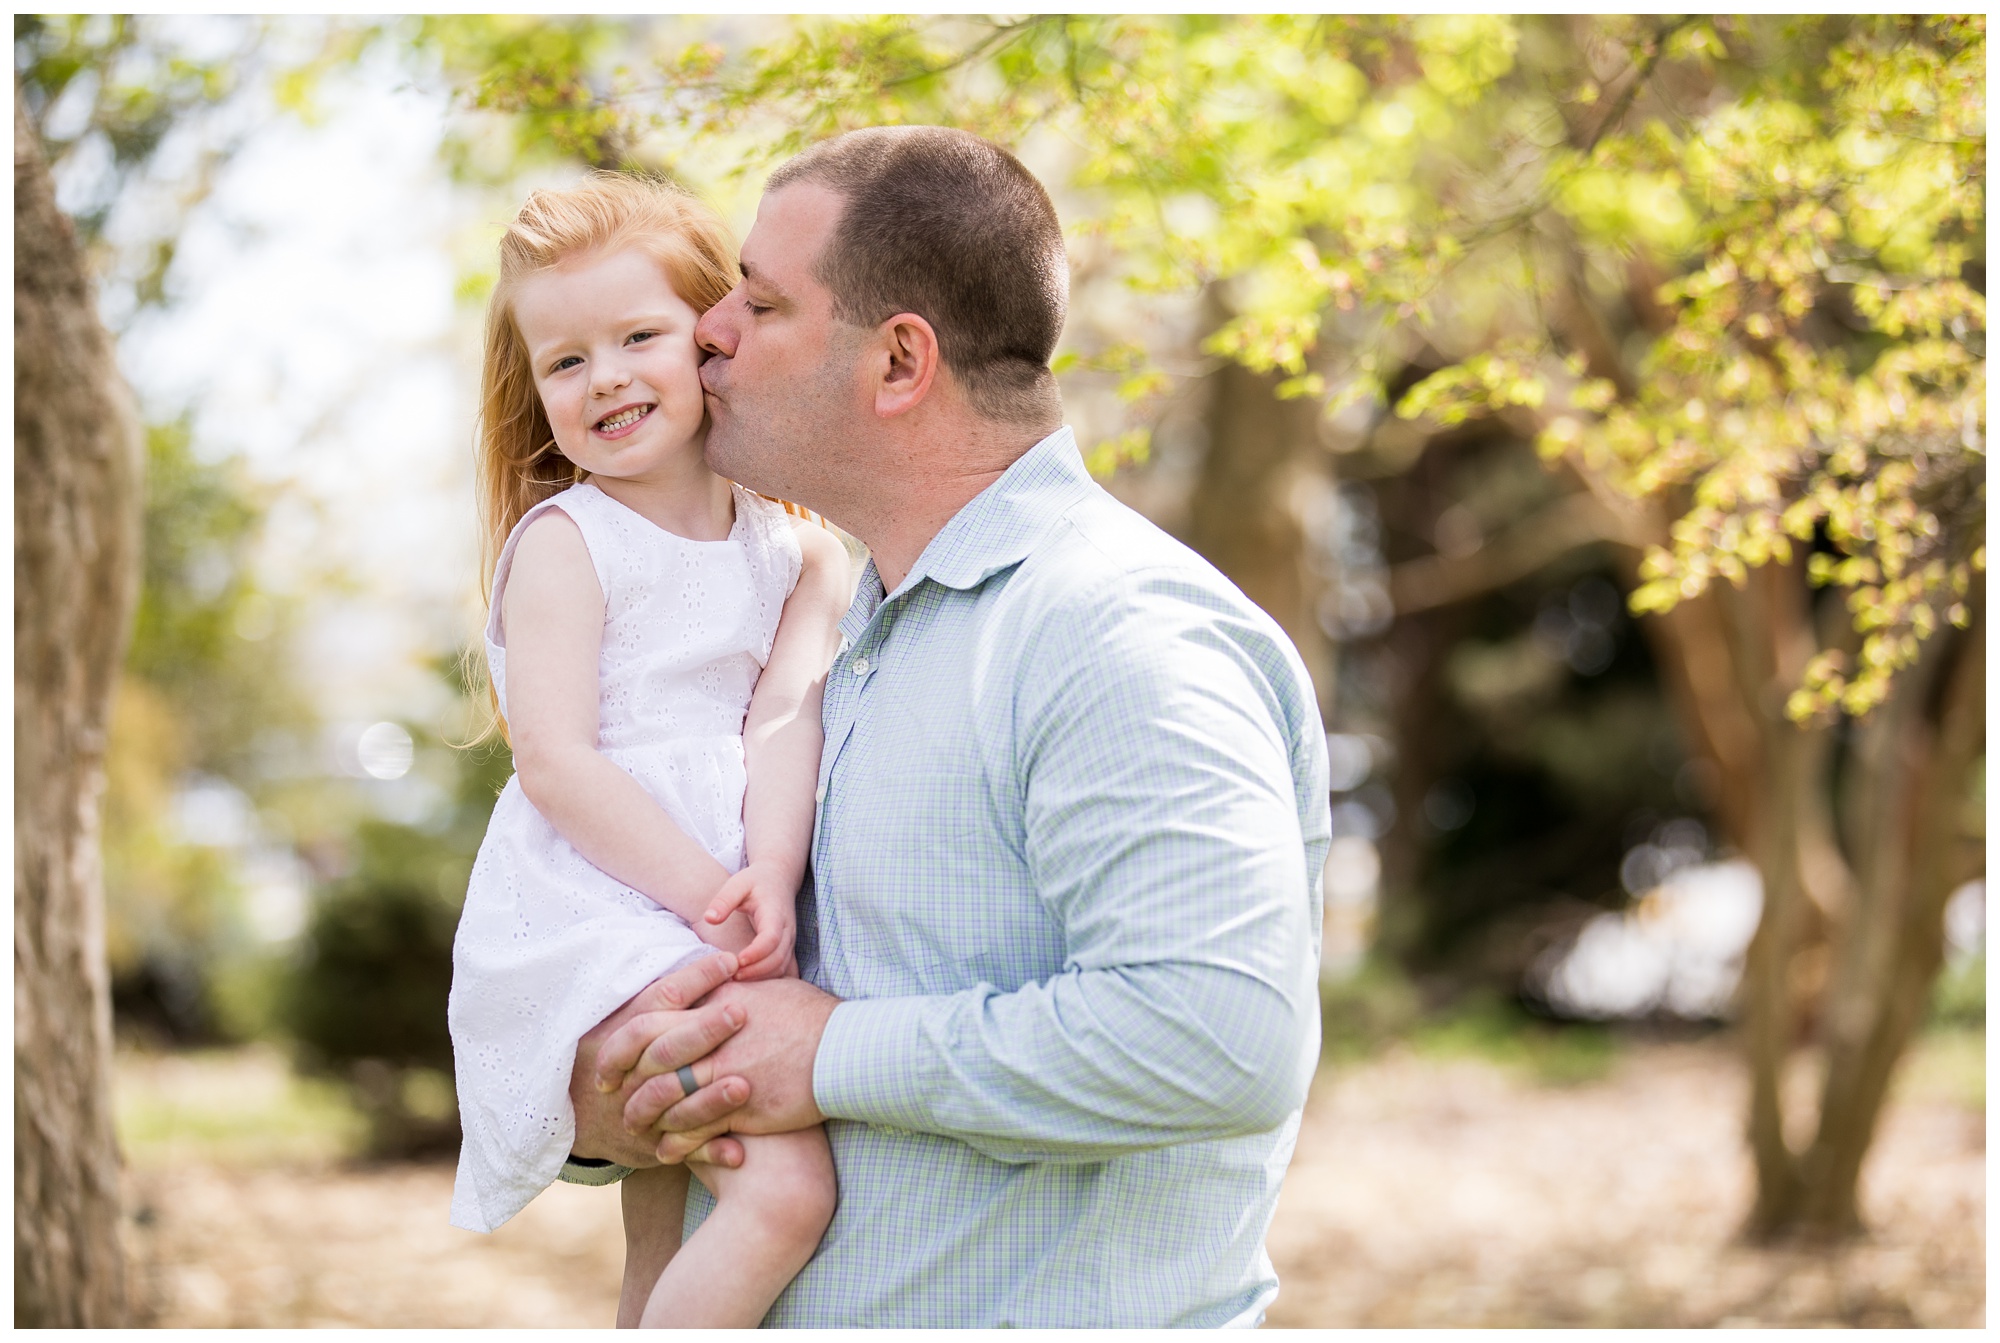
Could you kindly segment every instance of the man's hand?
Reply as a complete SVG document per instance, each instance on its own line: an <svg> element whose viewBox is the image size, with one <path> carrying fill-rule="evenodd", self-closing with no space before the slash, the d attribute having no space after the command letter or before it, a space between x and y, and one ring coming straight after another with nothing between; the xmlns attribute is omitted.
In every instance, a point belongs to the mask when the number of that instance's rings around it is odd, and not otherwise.
<svg viewBox="0 0 2000 1343"><path fill-rule="evenodd" d="M772 1133L804 1129L825 1119L813 1100L813 1068L823 1030L839 1000L797 979L780 979L748 984L730 983L716 990L703 1007L744 1014L744 1023L716 1051L707 1065L721 1080L713 1085L695 1068L701 1088L688 1099L671 1073L657 1074L631 1090L623 1112L627 1130L658 1133L657 1158L666 1163L699 1158L702 1149L725 1132ZM622 1043L621 1052L631 1052L630 1043Z"/></svg>
<svg viewBox="0 0 2000 1343"><path fill-rule="evenodd" d="M639 1168L661 1164L654 1150L656 1135L626 1129L625 1112L628 1098L648 1079L664 1073L669 1089L678 1097L673 1070L692 1064L705 1090L736 1096L739 1105L749 1090L741 1078L724 1079L723 1086L709 1087L719 1076L705 1057L736 1033L748 1018L743 1007L705 998L735 972L735 959L725 952L702 957L652 983L580 1039L569 1092L577 1123L573 1154ZM741 1165L741 1146L726 1139L699 1153L697 1143L679 1151L675 1159L705 1159L724 1166Z"/></svg>

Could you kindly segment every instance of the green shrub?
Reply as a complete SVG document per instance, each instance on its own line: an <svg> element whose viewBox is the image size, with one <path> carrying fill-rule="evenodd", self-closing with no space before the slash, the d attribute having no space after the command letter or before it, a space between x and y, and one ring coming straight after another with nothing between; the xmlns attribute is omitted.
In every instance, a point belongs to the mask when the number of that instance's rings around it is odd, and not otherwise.
<svg viewBox="0 0 2000 1343"><path fill-rule="evenodd" d="M302 945L301 960L289 983L284 1016L305 1069L345 1079L370 1122L372 1152L382 1156L407 1156L454 1147L457 1139L456 1104L438 1098L440 1084L448 1097L452 1056L446 1016L451 974L451 949L468 863L462 851L448 841L412 827L367 821L356 834L356 869L316 899Z"/></svg>
<svg viewBox="0 0 2000 1343"><path fill-rule="evenodd" d="M1933 1022L1942 1025L1984 1027L1986 1019L1986 961L1983 953L1948 964L1940 974L1933 991L1931 1015Z"/></svg>
<svg viewBox="0 0 2000 1343"><path fill-rule="evenodd" d="M1321 981L1322 1030L1322 1053L1334 1059L1351 1059L1371 1054L1393 1039L1400 1038L1414 1026L1422 1014L1422 1003L1416 990L1402 971L1387 959L1371 956L1352 974L1339 979Z"/></svg>

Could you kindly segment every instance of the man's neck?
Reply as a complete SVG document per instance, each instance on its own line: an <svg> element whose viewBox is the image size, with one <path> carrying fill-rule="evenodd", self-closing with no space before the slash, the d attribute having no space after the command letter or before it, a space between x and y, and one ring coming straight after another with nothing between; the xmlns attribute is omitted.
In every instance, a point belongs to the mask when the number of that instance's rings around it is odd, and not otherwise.
<svg viewBox="0 0 2000 1343"><path fill-rule="evenodd" d="M975 429L934 440L952 445L940 451L927 444L905 455L900 470L890 470L876 486L866 519L848 530L868 547L885 592L894 592L901 585L933 538L965 507L1054 429L1023 428L983 421Z"/></svg>

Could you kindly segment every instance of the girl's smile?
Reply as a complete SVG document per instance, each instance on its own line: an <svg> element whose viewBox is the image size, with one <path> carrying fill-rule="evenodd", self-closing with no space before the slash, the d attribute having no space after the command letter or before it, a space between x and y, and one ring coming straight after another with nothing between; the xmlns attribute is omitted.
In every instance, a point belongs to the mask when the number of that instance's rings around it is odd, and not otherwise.
<svg viewBox="0 0 2000 1343"><path fill-rule="evenodd" d="M620 408L597 423L591 432L608 439L622 438L635 429L655 408L654 403L644 403Z"/></svg>

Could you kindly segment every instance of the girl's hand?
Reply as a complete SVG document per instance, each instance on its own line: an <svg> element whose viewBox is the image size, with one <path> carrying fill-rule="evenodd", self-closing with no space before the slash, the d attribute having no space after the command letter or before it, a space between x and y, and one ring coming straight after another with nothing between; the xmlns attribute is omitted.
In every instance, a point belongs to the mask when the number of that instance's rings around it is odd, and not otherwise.
<svg viewBox="0 0 2000 1343"><path fill-rule="evenodd" d="M749 916L754 932L753 940L737 954L737 980L750 981L780 977L793 962L792 954L796 928L795 900L799 883L797 876L779 872L777 864L752 862L722 883L703 918L709 925L720 925L740 908Z"/></svg>

